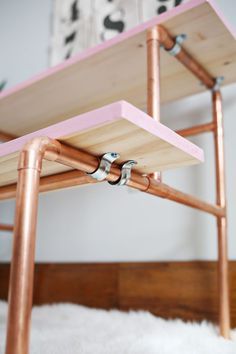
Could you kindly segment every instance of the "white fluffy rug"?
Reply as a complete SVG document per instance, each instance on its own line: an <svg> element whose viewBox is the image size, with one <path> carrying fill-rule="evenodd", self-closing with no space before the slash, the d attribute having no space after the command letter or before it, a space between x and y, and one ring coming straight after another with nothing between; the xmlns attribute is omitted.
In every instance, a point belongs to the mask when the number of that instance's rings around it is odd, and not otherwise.
<svg viewBox="0 0 236 354"><path fill-rule="evenodd" d="M200 324L192 323L185 323L180 320L164 320L144 311L125 313L113 310L114 311L95 310L80 306L68 304L61 304L57 305L45 306L33 308L33 327L31 337L31 349L30 354L212 354L236 354L236 330L232 331L233 340L229 341L219 337L216 328L211 324L204 322ZM6 303L0 302L0 333L1 337L0 346L0 353L4 353L4 346L2 338L5 332L6 314L7 307Z"/></svg>

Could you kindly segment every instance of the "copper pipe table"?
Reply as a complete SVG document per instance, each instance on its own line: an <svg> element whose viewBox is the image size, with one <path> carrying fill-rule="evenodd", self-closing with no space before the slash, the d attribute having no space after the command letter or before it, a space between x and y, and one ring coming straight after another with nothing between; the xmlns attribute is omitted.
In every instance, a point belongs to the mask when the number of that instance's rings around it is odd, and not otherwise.
<svg viewBox="0 0 236 354"><path fill-rule="evenodd" d="M218 232L219 286L219 315L220 333L226 338L230 338L230 321L227 246L227 221L224 154L222 99L219 86L236 82L236 49L235 36L212 1L193 0L94 48L90 49L30 80L0 94L0 108L1 136L4 141L15 139L0 146L0 200L16 197L16 215L14 227L14 246L11 269L7 344L5 354L27 354L29 349L30 316L32 303L32 285L34 269L34 250L38 192L87 184L96 182L87 175L97 169L102 154L111 151L121 154L117 164L112 164L107 180L114 182L120 178L121 164L128 159L133 159L137 161L127 185L153 195L165 198L209 213L216 217ZM160 172L165 169L196 163L204 160L201 150L182 137L212 132L214 137L216 168L216 204L211 204L177 190L163 183ZM198 93L209 89L212 96L212 118L208 123L184 129L177 134L160 124L160 104ZM17 160L19 162L17 183Z"/></svg>

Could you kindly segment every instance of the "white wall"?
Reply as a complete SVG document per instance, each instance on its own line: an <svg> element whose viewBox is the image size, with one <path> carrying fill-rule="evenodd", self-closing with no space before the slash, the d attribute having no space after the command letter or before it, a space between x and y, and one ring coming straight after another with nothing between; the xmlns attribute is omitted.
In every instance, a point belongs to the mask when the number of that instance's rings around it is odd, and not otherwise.
<svg viewBox="0 0 236 354"><path fill-rule="evenodd" d="M124 188L117 188L104 184L67 190L40 195L37 247L37 261L106 261L129 260L169 260L216 259L216 229L214 217L177 204ZM51 1L22 0L18 2L13 0L0 0L0 41L2 48L1 55L0 78L8 77L10 86L25 79L47 67L49 42ZM205 149L207 164L164 173L164 181L185 191L214 202L214 167L212 137L208 135L193 140ZM235 103L236 85L222 89L225 100L225 126L229 217L229 253L231 259L236 259L236 222L235 213L236 205L235 182L236 178L235 143L234 132L236 128L236 108ZM173 128L180 128L207 121L210 117L209 92L165 106L162 110L163 122ZM6 261L10 258L12 238L3 232L0 236L0 261ZM0 203L0 222L12 222L14 213L14 201ZM236 5L234 0L217 1L230 21L236 25L235 11Z"/></svg>

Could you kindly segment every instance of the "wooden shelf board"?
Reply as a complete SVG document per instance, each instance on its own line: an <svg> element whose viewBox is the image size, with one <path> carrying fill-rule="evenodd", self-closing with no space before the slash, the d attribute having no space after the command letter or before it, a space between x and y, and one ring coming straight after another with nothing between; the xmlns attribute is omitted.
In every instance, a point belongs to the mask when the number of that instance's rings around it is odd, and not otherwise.
<svg viewBox="0 0 236 354"><path fill-rule="evenodd" d="M12 89L4 91L0 96L0 123L3 131L19 136L24 135L84 112L118 100L126 100L144 110L146 106L146 29L158 24L164 25L170 32L174 36L181 33L187 34L188 38L183 45L209 72L213 76L225 76L224 84L228 84L236 81L236 45L235 38L212 1L200 0L193 0L138 26L131 30L121 34L113 39L79 54L59 65ZM182 97L204 91L205 89L194 76L175 59L161 49L161 102L173 101Z"/></svg>
<svg viewBox="0 0 236 354"><path fill-rule="evenodd" d="M15 183L17 176L17 163L19 152L25 143L38 136L47 136L96 155L99 156L107 152L112 151L120 153L121 157L117 162L123 162L130 159L135 159L138 163L134 169L144 174L151 173L157 170L164 170L197 163L203 161L203 153L201 149L163 125L155 121L145 113L125 101L120 101L72 118L19 138L0 145L0 186ZM43 168L43 175L50 175L69 170L69 168L56 163L45 161Z"/></svg>

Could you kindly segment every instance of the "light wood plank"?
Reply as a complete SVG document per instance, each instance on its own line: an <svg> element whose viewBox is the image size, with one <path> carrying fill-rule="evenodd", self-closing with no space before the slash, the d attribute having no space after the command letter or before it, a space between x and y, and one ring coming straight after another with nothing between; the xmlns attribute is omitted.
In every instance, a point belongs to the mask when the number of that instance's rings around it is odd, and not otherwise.
<svg viewBox="0 0 236 354"><path fill-rule="evenodd" d="M124 101L121 101L84 114L70 119L49 127L6 143L0 145L0 186L12 184L16 181L17 176L16 172L19 153L25 143L38 136L47 136L88 152L94 155L99 156L109 151L118 152L121 156L118 163L133 159L138 163L134 169L143 174L151 173L157 170L165 170L182 166L195 164L203 160L203 153L201 149L161 124L155 121L145 113ZM63 172L71 169L67 167L56 163L45 161L43 167L43 176Z"/></svg>
<svg viewBox="0 0 236 354"><path fill-rule="evenodd" d="M146 29L157 24L163 24L173 36L184 32L189 38L183 45L209 72L214 77L223 75L225 78L224 85L236 81L236 44L234 36L229 30L216 12L212 4L204 0L193 0L177 8L131 30L95 48L90 49L55 68L51 69L34 79L0 95L0 123L4 132L20 136L45 127L68 118L123 98L143 110L146 106ZM161 102L173 101L182 97L204 91L205 89L192 74L187 71L177 60L162 50L161 55Z"/></svg>

